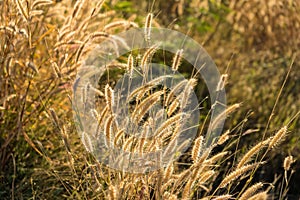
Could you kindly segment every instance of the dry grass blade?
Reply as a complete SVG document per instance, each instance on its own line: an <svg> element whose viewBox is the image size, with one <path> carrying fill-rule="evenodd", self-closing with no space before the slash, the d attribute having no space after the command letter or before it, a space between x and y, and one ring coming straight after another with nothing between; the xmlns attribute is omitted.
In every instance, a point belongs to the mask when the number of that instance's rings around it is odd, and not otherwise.
<svg viewBox="0 0 300 200"><path fill-rule="evenodd" d="M54 109L52 108L49 109L49 110L52 117L53 121L56 126L56 127L60 129L60 125L57 114L56 113Z"/></svg>
<svg viewBox="0 0 300 200"><path fill-rule="evenodd" d="M27 9L23 6L22 2L19 1L21 0L15 0L17 7L20 13L25 20L26 21L28 21L29 14L28 16Z"/></svg>
<svg viewBox="0 0 300 200"><path fill-rule="evenodd" d="M73 14L72 12L72 17L73 19L77 17L82 8L85 1L86 0L77 0L75 4Z"/></svg>
<svg viewBox="0 0 300 200"><path fill-rule="evenodd" d="M36 2L35 0L31 6L31 10L35 9L37 7L42 6L46 6L54 4L55 3L51 0L36 0Z"/></svg>

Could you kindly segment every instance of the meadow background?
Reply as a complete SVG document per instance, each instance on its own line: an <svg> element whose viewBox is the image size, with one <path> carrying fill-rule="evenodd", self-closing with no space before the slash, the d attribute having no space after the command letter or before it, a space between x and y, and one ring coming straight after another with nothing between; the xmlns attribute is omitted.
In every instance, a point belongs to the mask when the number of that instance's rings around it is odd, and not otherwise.
<svg viewBox="0 0 300 200"><path fill-rule="evenodd" d="M153 13L153 26L174 29L190 36L203 45L218 67L221 74L228 74L226 90L229 105L241 102L241 107L226 120L225 130L231 130L231 137L239 142L228 148L237 155L242 155L264 136L268 137L274 134L283 126L288 125L288 135L265 156L266 163L253 176L253 180L272 183L276 180L269 199L300 199L300 175L300 145L299 141L300 129L299 117L300 105L300 2L290 0L250 0L246 1L228 0L193 0L119 1L115 0L107 1L86 0L81 3L68 0L44 1L40 0L0 0L0 158L0 199L100 199L114 196L110 184L119 177L115 174L99 164L84 148L74 126L70 97L72 96L72 85L75 79L77 70L86 53L104 38L96 38L98 32L112 34L136 26L142 27L149 12ZM291 154L295 160L287 175L292 175L287 186L285 182L283 163L285 158ZM132 196L128 195L126 199L144 199L138 195L141 186L137 185ZM220 172L228 172L231 158L221 163ZM153 187L145 198L153 199L158 198ZM198 90L200 96L204 97L208 94L205 88ZM128 178L135 184L141 177ZM111 22L120 22L117 26L107 27ZM213 187L221 179L215 178L211 185ZM187 158L182 158L183 162L192 162ZM220 146L217 151L222 151L226 146ZM182 71L188 73L183 65ZM194 194L193 198L200 197ZM119 75L111 78L117 79Z"/></svg>

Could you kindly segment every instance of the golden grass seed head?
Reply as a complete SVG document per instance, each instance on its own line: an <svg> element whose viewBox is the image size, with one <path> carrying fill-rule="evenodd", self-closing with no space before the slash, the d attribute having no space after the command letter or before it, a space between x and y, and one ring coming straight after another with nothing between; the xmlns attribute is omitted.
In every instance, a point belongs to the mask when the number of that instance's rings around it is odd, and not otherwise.
<svg viewBox="0 0 300 200"><path fill-rule="evenodd" d="M86 132L82 132L81 136L81 140L85 147L88 152L93 152L93 147L94 149L93 144L91 138Z"/></svg>
<svg viewBox="0 0 300 200"><path fill-rule="evenodd" d="M230 129L229 131L228 129L225 133L220 136L217 142L218 145L221 145L225 143L229 138Z"/></svg>
<svg viewBox="0 0 300 200"><path fill-rule="evenodd" d="M167 113L167 114L169 117L175 112L180 105L179 101L176 99L175 98L175 102L174 100L168 108Z"/></svg>
<svg viewBox="0 0 300 200"><path fill-rule="evenodd" d="M228 78L228 74L222 74L218 83L216 91L218 91L223 90L227 82Z"/></svg>
<svg viewBox="0 0 300 200"><path fill-rule="evenodd" d="M74 6L74 9L72 14L72 18L75 19L78 15L82 8L85 1L86 0L77 0Z"/></svg>
<svg viewBox="0 0 300 200"><path fill-rule="evenodd" d="M100 115L97 120L97 122L96 135L98 135L100 131L100 129L103 127L101 127L104 120L107 115L109 110L108 106L105 106L105 107L102 111Z"/></svg>
<svg viewBox="0 0 300 200"><path fill-rule="evenodd" d="M260 183L257 183L248 188L241 196L239 199L240 200L247 200L252 196L253 196L254 193L261 188L262 188L263 184L264 183L258 182Z"/></svg>
<svg viewBox="0 0 300 200"><path fill-rule="evenodd" d="M284 163L283 166L285 171L291 170L290 169L291 165L296 161L293 159L293 156L288 156L284 159Z"/></svg>
<svg viewBox="0 0 300 200"><path fill-rule="evenodd" d="M199 157L200 153L201 152L204 139L204 137L203 136L199 136L195 141L195 143L192 150L192 158L194 162L197 162Z"/></svg>
<svg viewBox="0 0 300 200"><path fill-rule="evenodd" d="M161 96L163 92L164 91L157 91L146 98L139 104L138 104L134 110L131 115L131 118L137 123L139 123L143 117L147 112L148 111L159 101Z"/></svg>
<svg viewBox="0 0 300 200"><path fill-rule="evenodd" d="M156 51L157 51L159 46L160 46L159 42L158 44L154 44L154 45L147 49L143 56L141 60L141 67L144 73L146 73L148 68L147 67L151 59L151 58Z"/></svg>
<svg viewBox="0 0 300 200"><path fill-rule="evenodd" d="M138 27L138 25L136 23L124 20L122 20L118 21L112 22L104 26L103 30L106 31L108 31L114 28L123 27L126 29L128 29L130 27Z"/></svg>
<svg viewBox="0 0 300 200"><path fill-rule="evenodd" d="M152 22L153 18L153 13L148 13L148 14L145 21L145 26L144 30L145 38L146 41L150 41L151 35Z"/></svg>
<svg viewBox="0 0 300 200"><path fill-rule="evenodd" d="M117 200L117 188L115 186L111 185L110 184L108 191L109 189L109 195L108 193L109 200Z"/></svg>
<svg viewBox="0 0 300 200"><path fill-rule="evenodd" d="M112 88L107 84L105 87L105 96L106 104L110 110L111 112L112 110L112 108L114 104L114 92Z"/></svg>
<svg viewBox="0 0 300 200"><path fill-rule="evenodd" d="M119 130L114 138L114 146L116 147L118 145L121 138L121 137L125 135L125 133L123 129L122 129L120 130Z"/></svg>
<svg viewBox="0 0 300 200"><path fill-rule="evenodd" d="M129 151L131 148L135 138L136 137L132 136L128 138L124 143L123 148L125 151Z"/></svg>
<svg viewBox="0 0 300 200"><path fill-rule="evenodd" d="M267 192L261 192L257 194L252 196L253 197L248 198L248 200L267 200L268 198Z"/></svg>
<svg viewBox="0 0 300 200"><path fill-rule="evenodd" d="M190 199L191 191L193 183L194 182L190 179L186 184L182 192L182 198L183 200L188 199Z"/></svg>
<svg viewBox="0 0 300 200"><path fill-rule="evenodd" d="M207 171L203 172L205 173L200 173L199 176L201 176L197 178L199 178L198 181L201 185L202 184L206 183L208 179L209 179L214 175L217 173L213 170L209 170Z"/></svg>
<svg viewBox="0 0 300 200"><path fill-rule="evenodd" d="M214 197L212 200L227 200L232 198L232 195L228 194L224 194L226 195L222 195Z"/></svg>
<svg viewBox="0 0 300 200"><path fill-rule="evenodd" d="M174 169L174 165L171 163L170 163L165 170L164 175L164 180L168 181L171 177L173 173Z"/></svg>
<svg viewBox="0 0 300 200"><path fill-rule="evenodd" d="M183 53L183 49L180 49L179 51L178 49L173 59L172 65L172 69L173 71L177 71L179 66L180 66L182 58Z"/></svg>
<svg viewBox="0 0 300 200"><path fill-rule="evenodd" d="M237 168L241 168L243 166L248 162L249 162L250 159L260 151L268 144L270 140L268 139L266 140L265 140L261 142L260 142L249 150L242 158L239 163L238 162Z"/></svg>
<svg viewBox="0 0 300 200"><path fill-rule="evenodd" d="M91 109L90 112L92 117L96 120L98 120L99 116L99 115L96 109Z"/></svg>
<svg viewBox="0 0 300 200"><path fill-rule="evenodd" d="M214 164L230 152L226 151L222 151L224 152L221 152L217 154L206 160L205 159L205 163L210 164L208 165L212 165Z"/></svg>
<svg viewBox="0 0 300 200"><path fill-rule="evenodd" d="M47 6L54 4L55 3L51 0L35 0L31 5L31 10L33 10L38 7Z"/></svg>
<svg viewBox="0 0 300 200"><path fill-rule="evenodd" d="M285 126L281 128L272 138L269 144L269 148L274 148L277 144L281 142L286 135L287 133L287 126Z"/></svg>
<svg viewBox="0 0 300 200"><path fill-rule="evenodd" d="M132 55L131 53L128 57L127 62L127 71L130 75L131 78L133 70L134 64L134 60Z"/></svg>
<svg viewBox="0 0 300 200"><path fill-rule="evenodd" d="M105 123L105 127L104 127L106 139L106 144L109 148L111 145L112 137L112 133L114 118L115 118L114 115L110 115L107 119Z"/></svg>
<svg viewBox="0 0 300 200"><path fill-rule="evenodd" d="M216 117L212 122L209 128L210 130L211 131L218 127L219 123L221 123L221 120L225 118L226 118L226 116L232 113L238 109L239 107L240 109L241 104L237 103L238 104L234 104L228 107L222 112L216 116Z"/></svg>
<svg viewBox="0 0 300 200"><path fill-rule="evenodd" d="M15 0L15 2L17 6L17 8L19 12L22 16L25 21L28 21L29 17L29 15L27 11L29 10L26 8L25 7L20 0Z"/></svg>
<svg viewBox="0 0 300 200"><path fill-rule="evenodd" d="M257 163L253 164L246 165L238 169L237 169L226 176L222 181L220 185L221 188L223 188L227 186L228 184L237 179L244 174L253 169L257 166Z"/></svg>

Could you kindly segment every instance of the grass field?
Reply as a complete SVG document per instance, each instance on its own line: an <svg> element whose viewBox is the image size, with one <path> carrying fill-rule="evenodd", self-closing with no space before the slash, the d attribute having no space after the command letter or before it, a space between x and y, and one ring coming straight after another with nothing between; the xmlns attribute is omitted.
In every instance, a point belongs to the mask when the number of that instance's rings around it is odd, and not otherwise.
<svg viewBox="0 0 300 200"><path fill-rule="evenodd" d="M83 0L0 0L0 170L0 199L220 199L299 199L300 163L299 123L300 103L300 4L296 1L274 0L267 1L255 0L242 1L230 0L226 1L216 0L125 1ZM193 91L199 99L200 120L196 127L197 134L185 152L176 160L168 162L165 167L145 173L134 174L111 168L96 159L91 152L98 137L79 132L74 120L74 84L80 68L95 47L108 39L114 44L123 43L114 34L144 26L175 30L187 35L203 46L216 64L222 78L227 100L227 106L224 111L218 114L211 123L216 127L226 118L222 133L213 145L205 146L209 121L213 111L208 90L203 84L203 80L196 74L192 66L183 59L179 48L177 53L163 52L155 46L121 55L118 60L104 70L103 75L94 88L87 83L82 90L83 104L87 103L86 92L92 88L97 94L97 104L91 119L96 121L105 144L114 145L125 151L141 154L156 151L168 145L165 153L173 158L180 149L174 139L183 133L179 127L190 122L184 109ZM118 80L124 75L139 74L143 83L149 87L140 87L132 97L129 123L117 124L113 113L116 97L113 92ZM160 86L160 82L146 79L147 68L138 66L148 66L151 61L170 65L172 72L182 73L186 79L180 83L182 95L171 95L172 91ZM133 124L143 127L141 134L147 135L150 129L160 136L149 139L139 139L125 134L123 130ZM160 105L166 110L162 118L151 116L150 108L156 104ZM145 39L151 40L151 32L145 29ZM121 166L125 164L117 159ZM159 121L158 126L152 124Z"/></svg>

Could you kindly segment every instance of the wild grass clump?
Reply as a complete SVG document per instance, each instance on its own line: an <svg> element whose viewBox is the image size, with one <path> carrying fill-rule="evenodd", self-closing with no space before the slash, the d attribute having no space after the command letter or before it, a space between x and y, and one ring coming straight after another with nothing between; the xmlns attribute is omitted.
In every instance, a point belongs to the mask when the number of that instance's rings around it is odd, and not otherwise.
<svg viewBox="0 0 300 200"><path fill-rule="evenodd" d="M264 137L245 153L241 150L239 144L245 136L254 131L244 129L248 116L241 121L233 122L228 131L221 135L217 142L208 147L204 145L205 134L201 130L189 149L177 160L171 159L165 167L145 173L134 174L112 169L98 161L91 153L95 147L93 137L84 131L79 139L72 117L72 93L71 88L78 68L89 52L98 44L107 39L113 42L117 39L111 36L116 32L139 26L132 21L124 19L109 8L110 4L103 1L67 1L57 2L45 0L26 1L18 0L13 1L1 0L0 31L0 60L1 66L0 77L0 119L1 145L0 150L1 170L0 195L7 199L39 198L48 199L169 199L265 199L275 196L275 189L263 180L254 180L262 165L268 162L267 155L280 144L289 132L289 123L283 123L277 132L268 135L260 131ZM128 97L134 99L131 112L131 123L142 125L140 139L125 134L126 127L118 127L114 113L115 99L113 85L118 73L116 77L112 76L107 80L99 83L99 88L93 88L87 84L83 89L81 102L87 102L87 90L94 90L98 96L97 107L90 112L97 124L94 138L103 135L107 146L116 146L126 151L142 154L159 150L163 146L168 146L163 154L176 157L177 153L183 146L177 146L176 139L181 133L180 126L188 120L188 115L181 108L188 104L187 98L200 81L193 76L177 85L182 95L157 86L163 77L145 81L145 85L132 92ZM121 62L107 68L108 73L114 70L133 76L137 70L142 74L148 73L152 56L156 51L156 45L145 50L144 54L139 57L131 54ZM285 173L279 193L281 200L287 195L289 182L293 173L294 157L287 157L282 165ZM156 118L146 117L155 104L160 104L165 110L163 123L158 126L153 126ZM212 127L217 126L220 119L241 110L242 104L232 104L212 122ZM173 72L179 70L182 62L181 57L185 52L179 49L171 60ZM146 18L145 40L151 40L151 27L154 22L153 15L149 14ZM141 62L145 68L137 69L137 59ZM156 137L147 138L151 128ZM182 13L183 8L178 5L177 12ZM203 130L207 129L207 124L203 124ZM225 80L219 87L225 87ZM267 133L273 132L266 128ZM121 165L123 160L117 160Z"/></svg>

